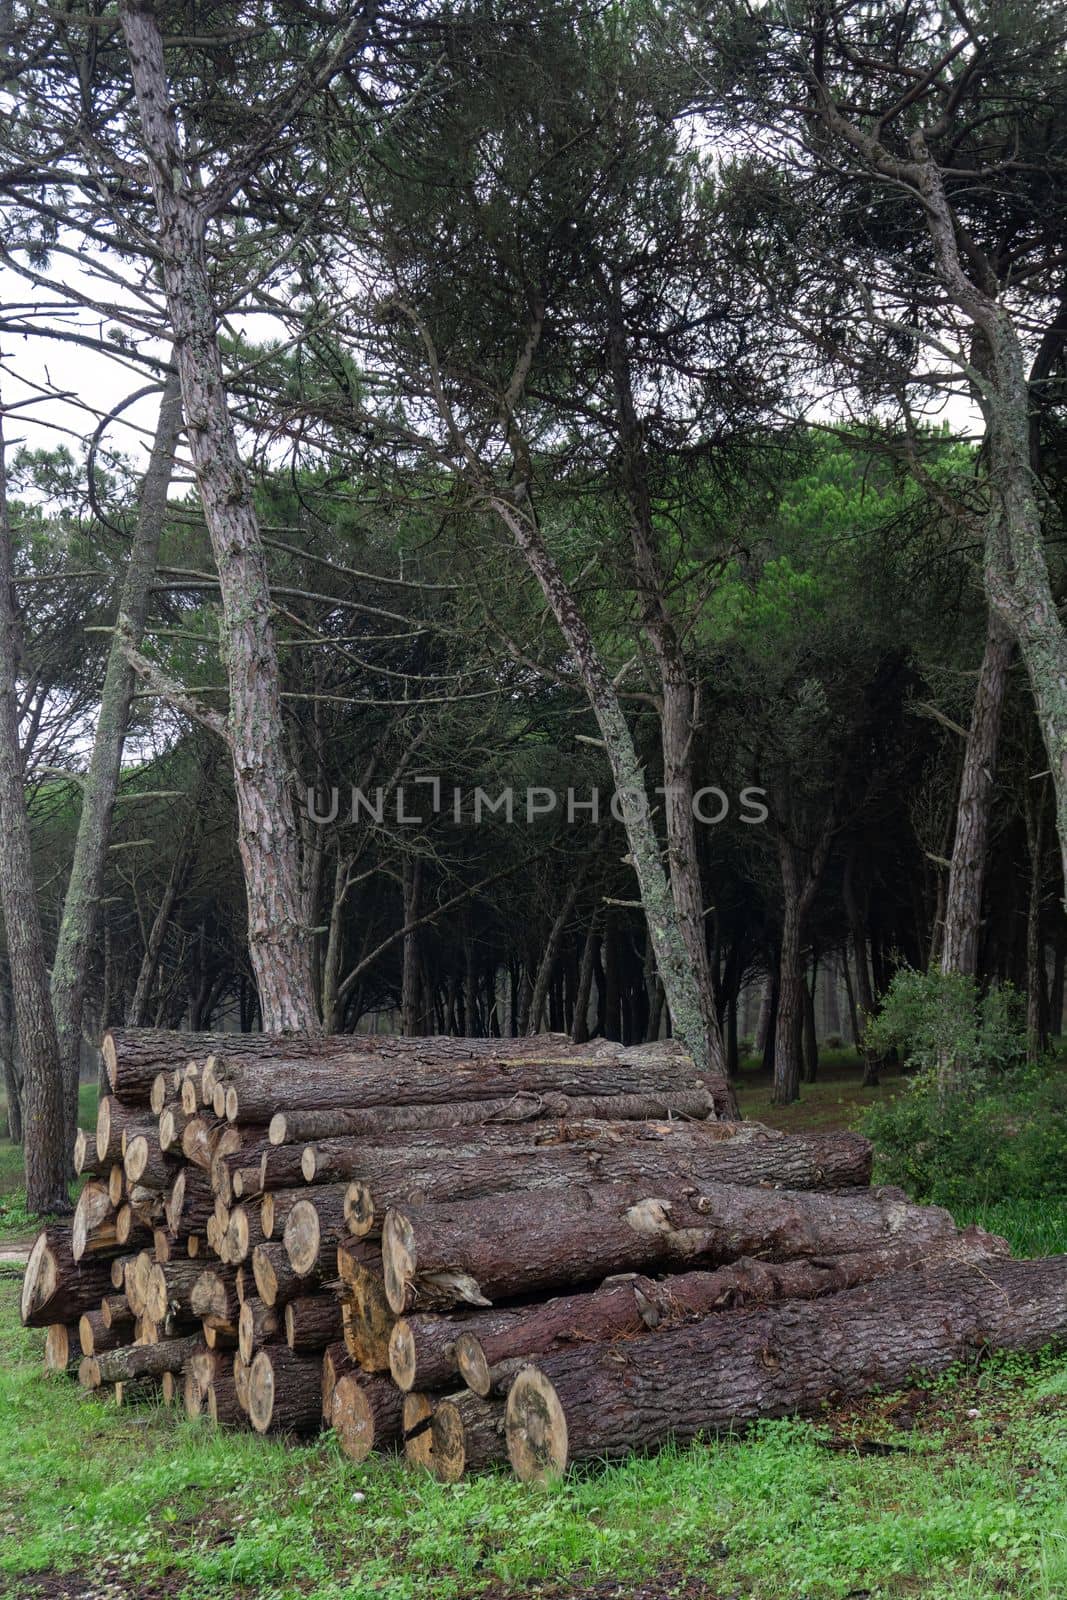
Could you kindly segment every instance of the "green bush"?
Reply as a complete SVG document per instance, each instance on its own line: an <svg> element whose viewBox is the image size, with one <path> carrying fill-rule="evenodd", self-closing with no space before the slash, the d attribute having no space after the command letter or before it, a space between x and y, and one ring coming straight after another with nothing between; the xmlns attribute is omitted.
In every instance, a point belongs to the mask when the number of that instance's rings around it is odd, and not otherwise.
<svg viewBox="0 0 1067 1600"><path fill-rule="evenodd" d="M914 1078L894 1101L871 1108L862 1125L876 1147L878 1180L902 1186L915 1200L943 1205L963 1217L980 1207L1015 1200L1039 1201L1067 1195L1067 1074L1053 1061L1027 1065L1024 1021L1018 995L1008 986L978 996L972 979L903 970L894 977L882 1010L869 1029L868 1040L879 1052L895 1045L906 1062L918 1069ZM946 1055L955 1058L959 1087L947 1093L938 1080L938 1066Z"/></svg>

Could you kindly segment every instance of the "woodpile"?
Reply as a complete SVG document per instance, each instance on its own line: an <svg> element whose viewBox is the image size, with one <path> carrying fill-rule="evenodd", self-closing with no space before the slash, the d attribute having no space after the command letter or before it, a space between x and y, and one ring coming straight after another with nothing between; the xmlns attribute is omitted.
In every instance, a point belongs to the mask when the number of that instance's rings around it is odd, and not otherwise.
<svg viewBox="0 0 1067 1600"><path fill-rule="evenodd" d="M288 1038L135 1031L109 1033L103 1052L112 1093L101 1099L96 1143L80 1134L74 1160L86 1178L71 1225L48 1225L34 1243L22 1290L23 1323L47 1329L45 1366L121 1403L153 1394L215 1424L305 1435L328 1424L351 1459L391 1447L446 1481L500 1463L527 1479L767 1416L812 1412L831 1399L902 1381L915 1369L938 1370L988 1344L1028 1350L1067 1335L1067 1257L1016 1263L1001 1240L871 1183L871 1147L859 1134L793 1134L718 1119L729 1098L722 1082L700 1077L674 1042L631 1048L544 1035L526 1039Z"/></svg>

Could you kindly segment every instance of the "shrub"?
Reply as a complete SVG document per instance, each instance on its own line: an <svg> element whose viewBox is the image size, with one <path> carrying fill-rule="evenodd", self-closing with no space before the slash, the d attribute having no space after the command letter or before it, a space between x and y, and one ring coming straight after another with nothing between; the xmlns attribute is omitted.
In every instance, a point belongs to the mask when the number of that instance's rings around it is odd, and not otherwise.
<svg viewBox="0 0 1067 1600"><path fill-rule="evenodd" d="M903 970L895 976L883 1008L867 1034L873 1049L884 1050L895 1044L905 1061L918 1069L915 1077L893 1102L873 1107L862 1124L876 1146L878 1180L901 1185L917 1200L943 1205L964 1215L978 1206L1019 1199L1035 1200L1067 1195L1067 1074L1053 1061L1027 1065L1024 1019L1018 995L1007 985L978 998L973 979ZM946 1054L954 1057L959 1070L958 1087L948 1094L938 1080L938 1066Z"/></svg>

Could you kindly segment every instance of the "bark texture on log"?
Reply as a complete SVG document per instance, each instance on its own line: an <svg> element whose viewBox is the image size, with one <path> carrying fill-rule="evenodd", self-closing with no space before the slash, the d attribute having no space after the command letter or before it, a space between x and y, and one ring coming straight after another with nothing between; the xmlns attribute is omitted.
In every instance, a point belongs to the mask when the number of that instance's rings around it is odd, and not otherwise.
<svg viewBox="0 0 1067 1600"><path fill-rule="evenodd" d="M502 1050L468 1051L471 1045L501 1046L524 1042L509 1040L463 1041L436 1039L420 1055L395 1051L392 1037L376 1051L303 1064L252 1059L226 1070L226 1116L232 1122L265 1123L280 1111L444 1103L505 1098L511 1095L552 1092L585 1097L613 1096L623 1093L667 1095L708 1088L686 1057L658 1058L642 1054L647 1047L618 1048L608 1058L576 1051L574 1047L521 1054ZM439 1047L445 1044L464 1047L445 1054Z"/></svg>
<svg viewBox="0 0 1067 1600"><path fill-rule="evenodd" d="M505 1426L505 1402L501 1399L486 1400L470 1392L452 1395L435 1408L432 1421L430 1471L443 1482L458 1482L466 1473L482 1470L505 1462L509 1458Z"/></svg>
<svg viewBox="0 0 1067 1600"><path fill-rule="evenodd" d="M54 1323L75 1324L83 1313L96 1309L112 1285L110 1260L90 1256L79 1262L74 1260L70 1226L49 1224L39 1232L32 1246L23 1278L20 1302L20 1314L23 1325L31 1327L46 1327Z"/></svg>
<svg viewBox="0 0 1067 1600"><path fill-rule="evenodd" d="M497 1099L439 1104L386 1106L370 1109L297 1110L276 1113L269 1124L268 1139L273 1145L359 1136L375 1142L376 1134L466 1126L584 1120L594 1118L634 1121L672 1117L697 1120L711 1117L714 1109L711 1094L702 1088L670 1093L623 1094L581 1097L552 1092L510 1095Z"/></svg>
<svg viewBox="0 0 1067 1600"><path fill-rule="evenodd" d="M916 1372L936 1372L987 1346L1031 1351L1067 1337L1067 1255L1028 1262L1007 1261L910 1269L816 1303L793 1302L743 1309L634 1340L553 1354L524 1369L514 1381L507 1401L507 1433L511 1463L522 1480L549 1476L580 1460L615 1457L653 1447L671 1436L683 1441L754 1419L817 1411L828 1398L842 1398L902 1383Z"/></svg>
<svg viewBox="0 0 1067 1600"><path fill-rule="evenodd" d="M978 1263L1008 1256L1007 1242L973 1226L941 1242L925 1243L905 1239L877 1248L815 1259L771 1263L745 1258L715 1270L684 1273L657 1280L639 1274L608 1282L595 1291L561 1297L528 1308L474 1313L455 1327L455 1364L470 1390L484 1397L492 1391L492 1370L519 1357L532 1358L559 1349L623 1339L749 1305L789 1299L818 1299L919 1263Z"/></svg>
<svg viewBox="0 0 1067 1600"><path fill-rule="evenodd" d="M321 1424L321 1357L296 1354L283 1345L274 1345L260 1350L251 1363L248 1386L248 1414L253 1428L260 1433L275 1431L304 1433L316 1430Z"/></svg>
<svg viewBox="0 0 1067 1600"><path fill-rule="evenodd" d="M669 1263L676 1267L718 1265L745 1255L774 1260L839 1254L882 1246L908 1234L917 1241L939 1240L956 1231L947 1212L872 1194L839 1196L728 1185L660 1183L651 1195L639 1186L607 1184L529 1194L504 1194L480 1200L387 1213L383 1235L384 1281L390 1306L399 1315L412 1308L459 1304L489 1304L498 1299L590 1282L609 1273L649 1270Z"/></svg>

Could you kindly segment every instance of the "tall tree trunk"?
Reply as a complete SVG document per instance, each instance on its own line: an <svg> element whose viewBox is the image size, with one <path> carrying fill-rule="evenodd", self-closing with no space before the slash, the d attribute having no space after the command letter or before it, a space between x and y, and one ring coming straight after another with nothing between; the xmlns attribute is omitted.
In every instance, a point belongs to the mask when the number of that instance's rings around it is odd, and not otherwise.
<svg viewBox="0 0 1067 1600"><path fill-rule="evenodd" d="M608 352L612 370L620 448L622 485L627 501L636 580L641 604L641 619L656 660L661 692L660 725L664 772L664 805L671 887L679 932L692 969L701 1024L707 1038L706 1056L719 1072L726 1074L725 1050L715 1006L705 927L705 910L697 841L692 756L696 722L693 687L678 634L666 603L664 579L658 555L643 435L633 396L631 366L619 286L598 274L608 322Z"/></svg>
<svg viewBox="0 0 1067 1600"><path fill-rule="evenodd" d="M586 1043L589 1038L588 1014L593 980L596 946L600 936L601 910L593 911L583 946L576 991L572 1037L575 1043Z"/></svg>
<svg viewBox="0 0 1067 1600"><path fill-rule="evenodd" d="M858 847L853 844L847 857L843 879L843 896L851 937L855 979L855 991L849 990L850 1005L853 1009L853 1027L856 1043L862 1054L864 1065L863 1086L875 1087L879 1081L879 1061L876 1055L865 1047L864 1041L867 1024L876 1011L873 986L868 963L866 915L860 897L856 881Z"/></svg>
<svg viewBox="0 0 1067 1600"><path fill-rule="evenodd" d="M575 872L551 927L534 981L526 1032L534 1035L540 1030L548 991L556 966L563 940L585 877L585 870Z"/></svg>
<svg viewBox="0 0 1067 1600"><path fill-rule="evenodd" d="M21 1145L23 1141L22 1095L23 1089L21 1075L16 1061L14 1032L9 989L5 978L0 981L0 1053L3 1059L4 1081L7 1108L8 1136L13 1145Z"/></svg>
<svg viewBox="0 0 1067 1600"><path fill-rule="evenodd" d="M151 584L154 579L174 457L181 426L181 395L176 371L165 379L156 431L148 465L141 486L129 559L117 607L125 628L111 637L91 757L82 788L80 816L52 968L51 995L63 1067L67 1146L72 1153L77 1123L79 1073L85 993L100 894L107 859L135 675L125 651L125 643L141 646Z"/></svg>
<svg viewBox="0 0 1067 1600"><path fill-rule="evenodd" d="M529 503L493 494L491 504L508 529L538 581L576 663L600 729L617 792L621 795L630 854L675 1033L683 1042L699 1070L725 1074L725 1062L717 1026L713 1036L707 1032L698 981L688 955L668 879L664 871L659 841L653 825L645 775L615 686L602 661L590 631L561 572L544 541Z"/></svg>
<svg viewBox="0 0 1067 1600"><path fill-rule="evenodd" d="M127 47L157 217L164 287L179 367L187 437L218 573L222 606L222 640L230 694L226 730L232 753L238 817L238 838L247 895L249 949L265 1031L318 1031L310 931L301 892L299 845L281 711L278 663L265 558L251 490L229 412L207 256L208 206L197 184L195 155L187 164L167 83L162 37L154 10L140 0L123 0L119 12Z"/></svg>
<svg viewBox="0 0 1067 1600"><path fill-rule="evenodd" d="M412 927L405 933L402 943L401 1032L408 1037L419 1036L422 1017L422 988L419 929ZM403 864L403 914L405 926L416 921L420 913L423 864L421 856L405 856Z"/></svg>
<svg viewBox="0 0 1067 1600"><path fill-rule="evenodd" d="M185 820L163 894L157 907L146 943L133 994L125 1016L125 1026L141 1027L146 1025L151 994L158 970L164 943L176 905L183 891L191 863L196 830L195 809ZM195 1015L190 1021L194 1031L201 1023Z"/></svg>
<svg viewBox="0 0 1067 1600"><path fill-rule="evenodd" d="M1062 912L1056 916L1056 929L1054 937L1054 959L1049 1001L1049 1031L1052 1036L1058 1038L1062 1036L1065 989L1065 973L1067 973L1067 930L1064 929Z"/></svg>
<svg viewBox="0 0 1067 1600"><path fill-rule="evenodd" d="M1002 711L1015 641L997 612L990 609L985 647L977 684L961 774L954 845L945 906L940 963L941 971L977 977L980 923L998 745Z"/></svg>
<svg viewBox="0 0 1067 1600"><path fill-rule="evenodd" d="M813 953L810 986L805 983L805 997L803 1013L802 1040L803 1081L807 1084L816 1083L819 1063L815 1002L819 965L817 957Z"/></svg>
<svg viewBox="0 0 1067 1600"><path fill-rule="evenodd" d="M1027 1034L1027 1056L1032 1063L1039 1060L1047 1044L1047 999L1044 949L1041 934L1042 871L1045 833L1045 788L1043 778L1035 785L1028 784L1024 799L1027 841L1030 866L1027 912L1026 950Z"/></svg>
<svg viewBox="0 0 1067 1600"><path fill-rule="evenodd" d="M984 459L990 494L985 530L984 578L987 596L1017 642L1034 697L1054 787L1056 821L1064 888L1067 893L1067 635L1052 586L1046 549L1034 446L1037 432L1031 380L1038 374L1029 364L1011 304L1006 302L992 265L963 234L940 167L931 152L922 125L915 126L908 137L907 156L881 142L875 129L849 120L817 72L814 89L819 112L830 131L862 156L869 169L890 182L895 192L915 195L932 245L934 267L950 301L970 323L980 352L981 383L972 385L985 422ZM1052 349L1061 349L1065 323L1062 303L1045 333L1053 336Z"/></svg>
<svg viewBox="0 0 1067 1600"><path fill-rule="evenodd" d="M779 960L777 1013L775 1023L774 1053L773 1104L789 1105L798 1098L801 1073L802 1032L806 989L802 958L802 913L798 875L792 846L781 840L780 851L783 887L783 920Z"/></svg>
<svg viewBox="0 0 1067 1600"><path fill-rule="evenodd" d="M28 1210L38 1214L71 1210L67 1189L68 1155L65 1138L62 1068L52 1006L33 866L29 820L26 807L19 733L17 684L20 646L14 582L13 545L7 498L6 464L3 435L0 431L0 889L11 974L13 1005L23 1075L24 1151Z"/></svg>

